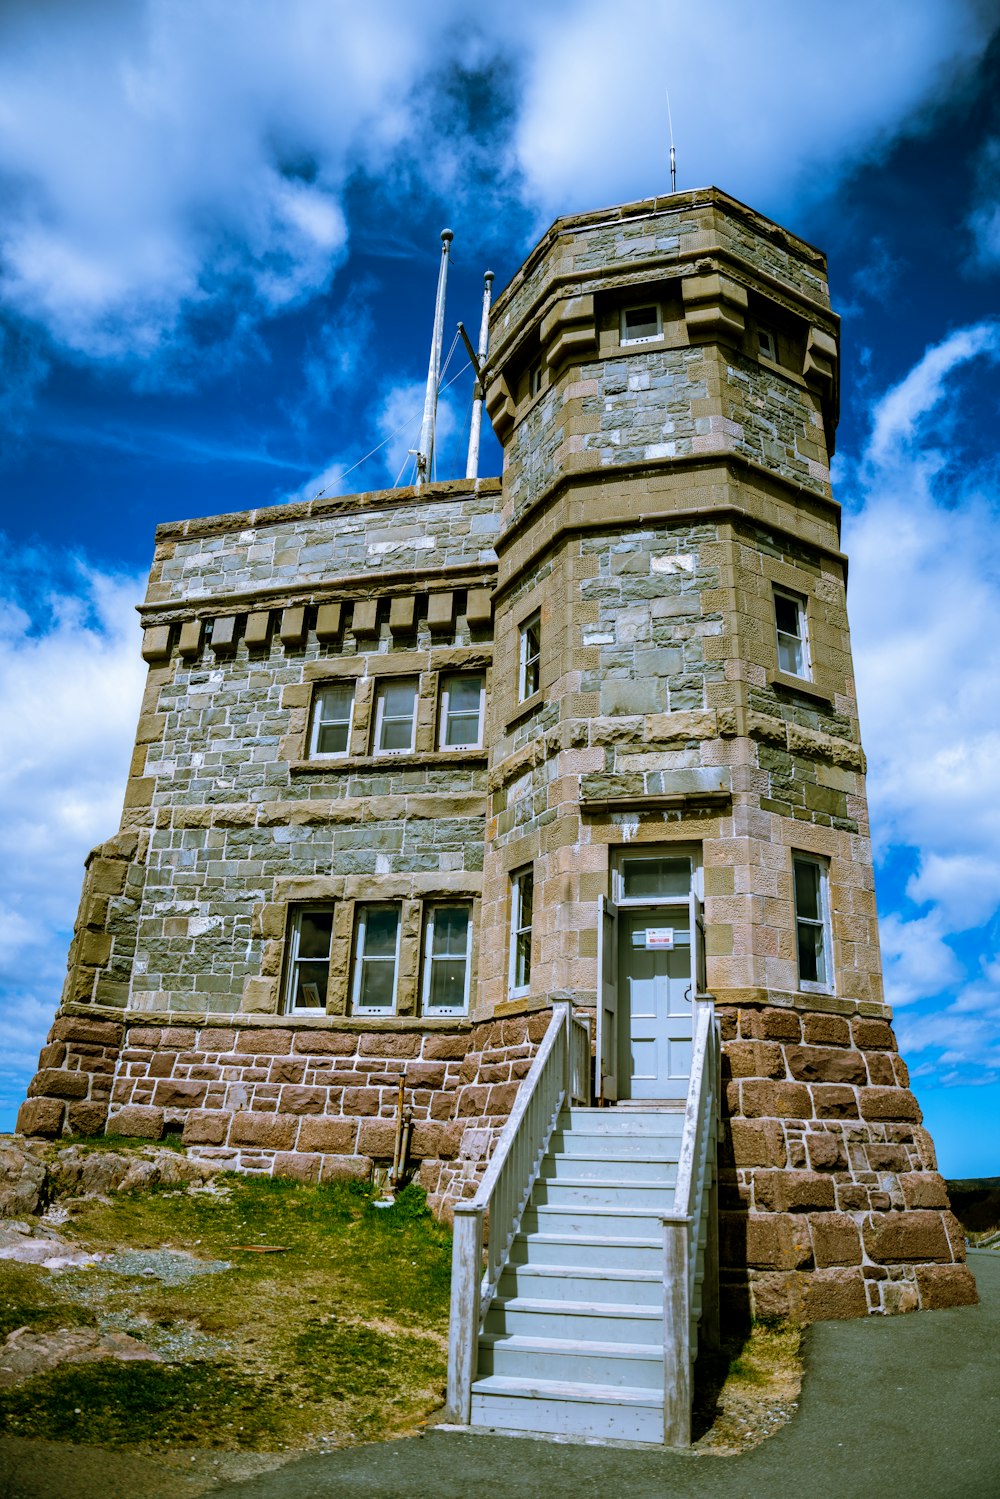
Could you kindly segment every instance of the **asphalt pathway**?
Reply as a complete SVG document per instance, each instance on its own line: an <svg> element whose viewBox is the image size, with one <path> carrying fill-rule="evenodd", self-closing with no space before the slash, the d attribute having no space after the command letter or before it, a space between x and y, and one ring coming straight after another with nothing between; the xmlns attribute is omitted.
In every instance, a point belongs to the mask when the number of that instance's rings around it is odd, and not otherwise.
<svg viewBox="0 0 1000 1499"><path fill-rule="evenodd" d="M1000 1499L1000 1252L972 1251L969 1259L982 1295L980 1306L891 1318L815 1325L806 1338L806 1372L799 1409L791 1422L749 1454L729 1457L583 1445L443 1431L284 1462L276 1455L144 1455L7 1438L0 1441L0 1499L277 1499L514 1499L840 1499Z"/></svg>
<svg viewBox="0 0 1000 1499"><path fill-rule="evenodd" d="M886 1319L820 1323L811 1328L806 1344L806 1371L799 1411L792 1421L754 1451L735 1458L550 1442L433 1430L422 1437L357 1448L297 1461L263 1477L213 1491L219 1499L477 1499L674 1499L905 1499L1000 1499L1000 1253L974 1250L969 1257L981 1294L981 1305Z"/></svg>

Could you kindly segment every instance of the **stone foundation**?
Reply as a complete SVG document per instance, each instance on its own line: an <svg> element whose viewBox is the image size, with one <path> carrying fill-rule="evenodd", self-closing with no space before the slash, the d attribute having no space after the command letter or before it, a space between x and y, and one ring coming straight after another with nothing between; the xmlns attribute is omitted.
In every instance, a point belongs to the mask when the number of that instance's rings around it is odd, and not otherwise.
<svg viewBox="0 0 1000 1499"><path fill-rule="evenodd" d="M759 1008L721 1009L725 1121L720 1158L720 1221L723 1294L732 1316L789 1317L800 1322L964 1304L977 1300L974 1280L965 1264L964 1234L950 1210L944 1183L890 1026L886 1020L764 1006Z"/></svg>
<svg viewBox="0 0 1000 1499"><path fill-rule="evenodd" d="M550 1018L547 1012L497 1021L424 1029L226 1025L132 1025L66 1016L57 1019L17 1127L28 1135L107 1132L156 1140L178 1131L193 1156L226 1168L316 1181L346 1176L368 1177L375 1165L391 1161L394 1149L399 1080L412 1115L408 1163L417 1169L433 1211L447 1218L452 1202L474 1192Z"/></svg>

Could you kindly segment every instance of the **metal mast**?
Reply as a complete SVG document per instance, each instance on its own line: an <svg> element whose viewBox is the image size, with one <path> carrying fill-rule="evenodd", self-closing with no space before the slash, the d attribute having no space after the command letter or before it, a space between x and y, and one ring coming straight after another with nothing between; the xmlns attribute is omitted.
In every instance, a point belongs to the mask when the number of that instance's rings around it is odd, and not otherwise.
<svg viewBox="0 0 1000 1499"><path fill-rule="evenodd" d="M489 315L491 300L491 289L495 274L487 269L484 275L484 285L481 322L478 344L476 368L466 473L466 478L478 478L479 452L484 394L483 379L488 350L489 334Z"/></svg>
<svg viewBox="0 0 1000 1499"><path fill-rule="evenodd" d="M433 459L439 382L450 244L454 237L453 232L447 228L441 231L442 247L433 330L422 423L416 461L417 470L415 487L419 489L430 476Z"/></svg>

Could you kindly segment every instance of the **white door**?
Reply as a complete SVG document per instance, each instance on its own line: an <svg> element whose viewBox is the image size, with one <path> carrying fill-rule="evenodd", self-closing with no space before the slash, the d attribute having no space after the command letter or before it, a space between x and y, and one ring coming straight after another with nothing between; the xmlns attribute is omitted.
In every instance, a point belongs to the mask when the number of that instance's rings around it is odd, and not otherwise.
<svg viewBox="0 0 1000 1499"><path fill-rule="evenodd" d="M693 999L697 987L695 949L692 945L691 903L619 911L618 1070L618 1098L665 1100L686 1098L691 1070L693 1026Z"/></svg>

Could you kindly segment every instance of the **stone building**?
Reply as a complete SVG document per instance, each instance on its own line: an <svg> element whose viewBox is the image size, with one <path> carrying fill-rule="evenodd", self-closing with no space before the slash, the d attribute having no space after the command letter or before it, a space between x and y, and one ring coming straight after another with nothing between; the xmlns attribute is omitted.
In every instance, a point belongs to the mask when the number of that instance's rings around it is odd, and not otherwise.
<svg viewBox="0 0 1000 1499"><path fill-rule="evenodd" d="M120 831L90 854L61 1006L18 1123L25 1133L179 1133L196 1153L244 1169L318 1178L364 1173L393 1156L399 1080L413 1120L409 1155L438 1212L473 1193L558 1000L599 1019L594 1098L608 1107L684 1098L691 1055L691 997L711 993L722 1028L725 1095L719 1174L723 1291L763 1312L813 1319L947 1304L975 1297L958 1231L883 1003L864 776L845 602L846 566L828 468L838 413L838 329L820 252L714 188L556 221L493 307L487 408L504 451L504 479L445 482L161 525L142 616L148 677Z"/></svg>

